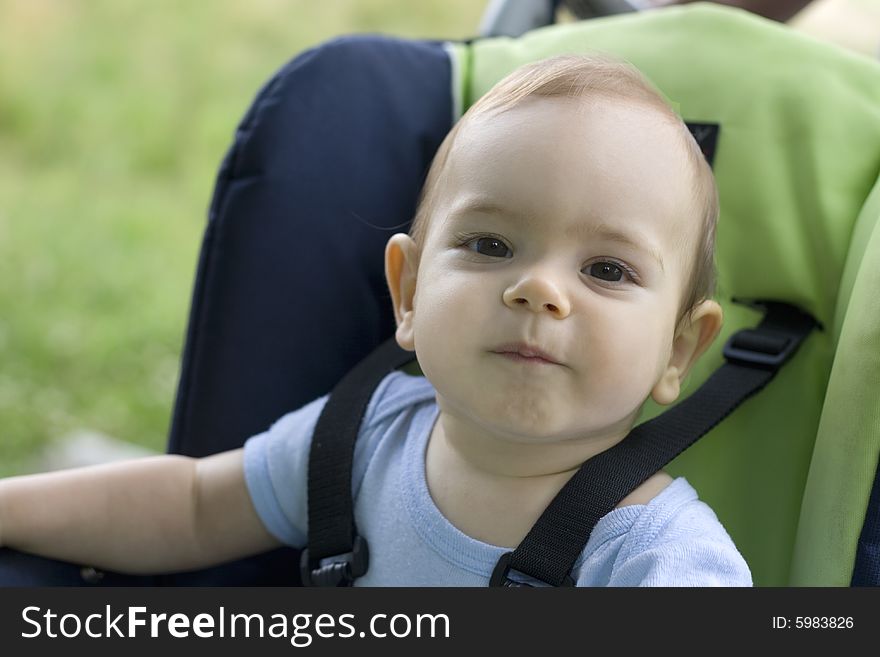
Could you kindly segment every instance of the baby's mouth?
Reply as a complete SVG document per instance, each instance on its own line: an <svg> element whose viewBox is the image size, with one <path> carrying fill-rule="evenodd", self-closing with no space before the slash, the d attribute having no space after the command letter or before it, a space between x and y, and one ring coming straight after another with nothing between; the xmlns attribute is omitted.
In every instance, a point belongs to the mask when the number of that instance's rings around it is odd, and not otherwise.
<svg viewBox="0 0 880 657"><path fill-rule="evenodd" d="M539 365L561 365L561 363L551 354L534 345L530 345L525 343L507 343L493 349L492 352L514 361Z"/></svg>

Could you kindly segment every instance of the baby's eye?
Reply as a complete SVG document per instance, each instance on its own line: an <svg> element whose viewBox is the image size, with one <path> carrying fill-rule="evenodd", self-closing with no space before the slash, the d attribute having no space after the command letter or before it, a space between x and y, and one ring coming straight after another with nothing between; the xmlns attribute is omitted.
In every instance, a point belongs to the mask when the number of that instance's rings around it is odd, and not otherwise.
<svg viewBox="0 0 880 657"><path fill-rule="evenodd" d="M503 240L495 237L487 236L482 236L470 240L465 244L468 248L482 255L493 257L504 258L512 257L512 252Z"/></svg>
<svg viewBox="0 0 880 657"><path fill-rule="evenodd" d="M604 261L594 263L589 266L589 275L608 282L620 282L626 274L623 268L612 262Z"/></svg>

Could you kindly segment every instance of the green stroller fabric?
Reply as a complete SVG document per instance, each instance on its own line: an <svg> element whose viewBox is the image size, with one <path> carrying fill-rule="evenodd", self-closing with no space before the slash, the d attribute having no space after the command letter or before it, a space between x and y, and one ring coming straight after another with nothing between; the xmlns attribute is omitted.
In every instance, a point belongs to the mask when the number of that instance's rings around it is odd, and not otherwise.
<svg viewBox="0 0 880 657"><path fill-rule="evenodd" d="M812 335L774 382L671 464L670 474L686 476L718 514L752 568L756 586L813 585L848 586L880 451L880 309L874 295L880 287L880 191L876 188L880 161L880 64L738 10L700 4L543 28L517 39L499 38L450 45L458 114L506 74L525 62L566 52L605 51L630 61L648 76L687 120L721 125L714 165L722 207L717 236L718 298L725 312L725 329L692 373L682 395L696 389L722 362L721 349L729 334L758 323L761 314L730 299L782 299L810 311L825 327ZM642 421L663 411L651 401L643 408Z"/></svg>

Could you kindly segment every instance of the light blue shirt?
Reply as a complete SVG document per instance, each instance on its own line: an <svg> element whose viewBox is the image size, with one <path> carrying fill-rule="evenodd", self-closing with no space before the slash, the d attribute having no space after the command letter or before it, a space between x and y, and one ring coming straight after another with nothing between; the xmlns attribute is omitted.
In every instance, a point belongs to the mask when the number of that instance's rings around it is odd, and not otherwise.
<svg viewBox="0 0 880 657"><path fill-rule="evenodd" d="M428 439L438 413L434 389L426 379L395 371L382 380L368 407L355 448L352 482L358 531L369 542L370 564L367 574L355 582L359 586L486 586L499 556L510 550L475 540L454 527L435 506L426 485L425 456ZM684 478L676 479L646 505L622 506L601 518L571 573L579 586L752 586L750 570L711 508L702 501ZM284 543L299 549L307 544L307 470L311 437L327 396L282 417L266 432L250 438L244 446L245 479L256 510L269 532Z"/></svg>

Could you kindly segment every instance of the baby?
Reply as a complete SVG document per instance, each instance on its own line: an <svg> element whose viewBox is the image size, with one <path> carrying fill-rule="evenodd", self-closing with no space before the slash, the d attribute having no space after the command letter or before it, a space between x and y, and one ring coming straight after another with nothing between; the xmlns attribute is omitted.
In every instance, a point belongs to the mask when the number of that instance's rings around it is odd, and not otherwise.
<svg viewBox="0 0 880 657"><path fill-rule="evenodd" d="M713 300L716 191L711 171L685 125L646 80L629 65L596 56L563 56L524 66L499 83L459 120L436 154L410 234L394 234L386 246L385 269L397 321L396 342L417 354L424 378L395 371L381 382L367 408L355 452L353 479L356 525L370 545L370 568L357 585L486 586L498 558L521 541L543 510L584 461L620 442L629 432L648 396L663 405L677 400L683 378L719 332L723 313ZM129 573L171 572L205 567L286 544L302 548L307 542L306 476L311 435L327 397L289 414L239 449L201 459L169 455L131 462L0 480L0 544L51 557ZM571 574L578 586L649 586L751 585L749 569L716 517L688 483L660 471L640 486L599 522Z"/></svg>

